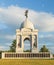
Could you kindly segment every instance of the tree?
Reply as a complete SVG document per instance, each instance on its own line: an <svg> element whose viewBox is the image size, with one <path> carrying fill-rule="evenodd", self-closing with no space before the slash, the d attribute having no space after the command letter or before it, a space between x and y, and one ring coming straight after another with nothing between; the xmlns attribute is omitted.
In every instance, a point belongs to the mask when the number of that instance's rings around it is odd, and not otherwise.
<svg viewBox="0 0 54 65"><path fill-rule="evenodd" d="M44 44L43 46L40 50L40 52L49 52L49 51Z"/></svg>
<svg viewBox="0 0 54 65"><path fill-rule="evenodd" d="M13 40L12 43L11 47L10 45L10 50L8 51L15 52L16 48L16 40Z"/></svg>
<svg viewBox="0 0 54 65"><path fill-rule="evenodd" d="M31 50L26 50L23 52L31 52Z"/></svg>

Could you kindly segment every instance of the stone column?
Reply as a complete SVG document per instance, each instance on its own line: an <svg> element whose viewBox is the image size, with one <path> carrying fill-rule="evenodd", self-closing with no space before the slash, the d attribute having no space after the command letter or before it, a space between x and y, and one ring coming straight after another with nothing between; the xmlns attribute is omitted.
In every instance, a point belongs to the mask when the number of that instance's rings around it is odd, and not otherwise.
<svg viewBox="0 0 54 65"><path fill-rule="evenodd" d="M31 36L32 40L31 39L32 43L32 50L33 52L33 48L34 40L33 35Z"/></svg>
<svg viewBox="0 0 54 65"><path fill-rule="evenodd" d="M23 39L24 41L23 36L22 34L21 39L21 43L22 47L21 45L23 51L22 52L24 51L24 43Z"/></svg>
<svg viewBox="0 0 54 65"><path fill-rule="evenodd" d="M16 37L16 53L19 47L18 45L20 41L19 39L20 37L18 34Z"/></svg>

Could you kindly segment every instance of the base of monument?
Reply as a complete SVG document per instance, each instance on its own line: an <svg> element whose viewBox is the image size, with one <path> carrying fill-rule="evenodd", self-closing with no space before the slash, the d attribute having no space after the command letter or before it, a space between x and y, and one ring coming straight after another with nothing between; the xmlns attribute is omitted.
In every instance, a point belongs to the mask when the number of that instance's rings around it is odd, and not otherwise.
<svg viewBox="0 0 54 65"><path fill-rule="evenodd" d="M41 59L42 58L46 59L44 58L48 59L46 58L52 58L52 54L47 52L34 53L29 52L31 53L27 52L29 53L26 52L22 53L18 53L12 52L14 53L10 52L3 52L2 55L2 59L22 59L26 58L24 59L29 58L33 59L40 58Z"/></svg>

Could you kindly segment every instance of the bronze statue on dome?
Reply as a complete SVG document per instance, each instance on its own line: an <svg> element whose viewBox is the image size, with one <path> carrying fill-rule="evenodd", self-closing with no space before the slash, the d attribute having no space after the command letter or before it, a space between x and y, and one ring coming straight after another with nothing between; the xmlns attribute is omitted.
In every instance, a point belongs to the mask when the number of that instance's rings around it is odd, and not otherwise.
<svg viewBox="0 0 54 65"><path fill-rule="evenodd" d="M26 10L25 13L26 18L28 18L28 10Z"/></svg>

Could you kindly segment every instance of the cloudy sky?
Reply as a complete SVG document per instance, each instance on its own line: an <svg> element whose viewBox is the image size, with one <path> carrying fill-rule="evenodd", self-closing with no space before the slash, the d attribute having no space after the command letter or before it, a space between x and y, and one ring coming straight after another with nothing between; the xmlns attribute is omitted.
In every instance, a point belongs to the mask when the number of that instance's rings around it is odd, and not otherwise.
<svg viewBox="0 0 54 65"><path fill-rule="evenodd" d="M38 45L39 49L44 45L46 45L49 50L53 53L54 53L54 0L0 0L0 50L8 50L10 45L11 45L12 41L12 40L16 38L16 34L15 36L17 27L19 29L21 24L25 19L24 13L27 8L29 11L29 15L28 13L29 19L34 25L34 27L38 29L39 30L38 39Z"/></svg>

